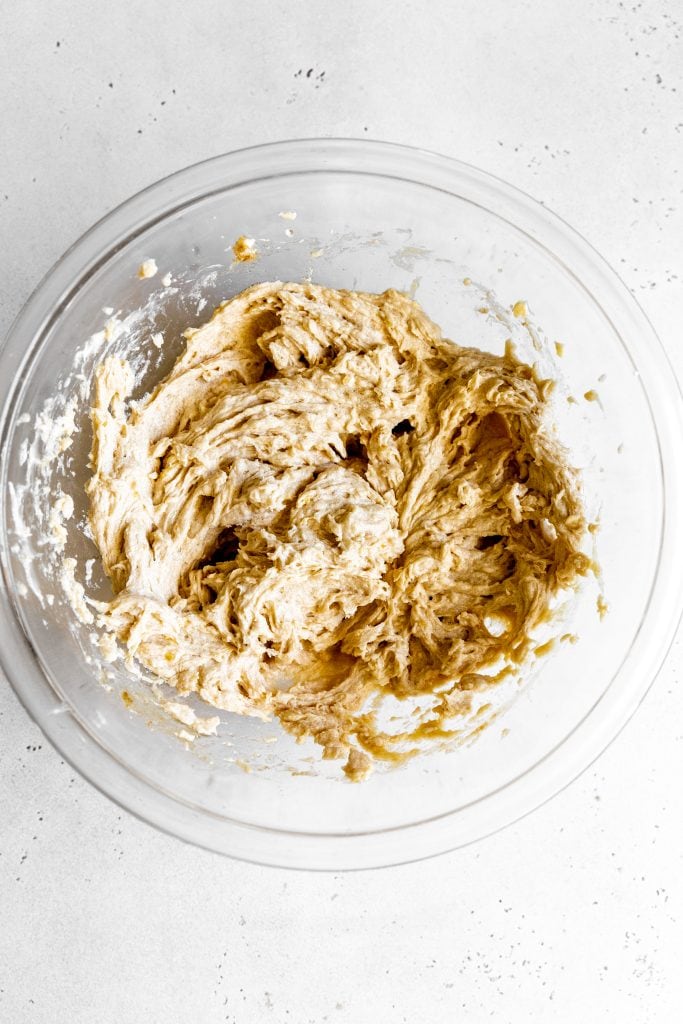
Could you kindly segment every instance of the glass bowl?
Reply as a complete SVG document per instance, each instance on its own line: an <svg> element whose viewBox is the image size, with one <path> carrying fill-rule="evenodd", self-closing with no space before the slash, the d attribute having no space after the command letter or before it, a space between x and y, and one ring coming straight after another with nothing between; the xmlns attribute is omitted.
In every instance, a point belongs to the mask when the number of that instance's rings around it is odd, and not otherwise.
<svg viewBox="0 0 683 1024"><path fill-rule="evenodd" d="M64 757L100 790L138 816L180 838L235 857L282 866L333 869L377 866L417 859L469 843L526 814L566 785L606 747L645 696L670 644L681 609L683 520L680 444L683 416L676 380L650 324L626 288L595 252L557 217L515 189L471 167L431 153L375 142L314 140L279 143L228 154L188 168L148 188L106 216L67 252L35 291L9 333L0 356L2 541L1 650L3 667L24 706ZM78 619L79 594L108 594L86 526L83 486L88 471L90 383L93 368L106 351L125 352L136 366L142 393L167 370L182 347L181 329L203 322L217 303L256 281L307 279L337 287L409 290L454 341L500 351L510 336L522 354L556 376L557 427L583 473L587 508L600 525L595 544L601 573L563 614L575 643L562 642L526 670L513 695L484 710L479 734L416 758L397 770L379 770L359 786L343 780L338 764L322 763L313 744L298 746L275 724L222 714L218 735L181 740L177 723L153 700L146 680L101 657L95 625ZM243 233L256 239L258 261L233 265L230 244ZM63 492L74 500L74 516L54 518L55 498ZM529 325L509 313L517 300L528 302ZM137 268L151 258L160 268L152 278L139 278ZM601 619L595 606L604 600L609 612Z"/></svg>

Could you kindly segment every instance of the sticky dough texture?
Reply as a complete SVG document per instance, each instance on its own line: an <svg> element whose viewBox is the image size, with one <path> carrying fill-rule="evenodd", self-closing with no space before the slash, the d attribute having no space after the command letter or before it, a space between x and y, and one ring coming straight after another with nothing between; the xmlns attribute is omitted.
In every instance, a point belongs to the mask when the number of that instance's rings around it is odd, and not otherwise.
<svg viewBox="0 0 683 1024"><path fill-rule="evenodd" d="M502 358L447 341L415 302L395 290L379 295L333 290L310 284L267 283L252 287L218 308L209 323L186 332L187 346L170 373L142 402L128 403L134 382L128 363L110 357L97 370L94 412L93 476L88 485L92 531L116 595L104 613L104 622L144 666L183 692L194 692L213 706L246 715L277 716L297 736L313 735L328 757L348 757L347 774L358 779L368 772L367 750L381 756L390 749L363 706L377 690L400 696L435 693L437 713L449 711L449 700L478 681L487 667L526 656L531 632L546 615L552 597L587 571L588 561L580 549L585 526L575 476L545 423L549 384L509 354Z"/></svg>

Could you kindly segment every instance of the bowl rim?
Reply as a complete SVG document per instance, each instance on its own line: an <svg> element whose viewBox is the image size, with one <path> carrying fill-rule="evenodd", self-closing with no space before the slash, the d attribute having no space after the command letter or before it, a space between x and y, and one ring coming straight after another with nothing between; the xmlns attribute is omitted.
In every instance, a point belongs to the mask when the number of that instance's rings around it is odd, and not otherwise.
<svg viewBox="0 0 683 1024"><path fill-rule="evenodd" d="M664 510L659 558L643 620L619 668L598 699L567 736L521 774L472 802L427 820L361 832L335 833L298 832L243 822L218 815L162 790L134 771L103 745L57 694L23 625L15 604L4 542L0 547L4 586L0 588L0 664L21 703L59 753L90 783L124 809L165 832L199 846L243 860L275 866L336 870L384 866L424 859L470 843L498 831L536 809L580 776L619 734L650 689L672 643L683 605L683 575L669 574L667 593L653 604L664 558L671 565L683 564L683 537L677 537L676 522L683 511L683 473L675 457L675 442L683 432L683 400L677 378L649 319L619 276L575 229L520 189L465 162L424 149L368 139L304 138L259 144L211 157L153 182L108 212L71 245L41 280L16 317L0 347L0 366L15 361L15 370L0 376L0 507L4 504L6 463L13 402L36 354L36 343L115 249L180 208L210 194L205 186L193 186L194 180L231 166L233 181L222 173L220 191L260 179L315 170L320 173L343 170L387 176L443 189L500 217L507 211L522 220L504 218L543 248L572 275L610 323L640 376L660 450ZM656 621L626 686L614 687L642 634L645 619ZM639 364L621 336L624 323L648 358L645 366ZM402 161L404 174L387 174L391 163ZM600 704L611 712L604 717L595 714ZM269 173L251 173L266 162ZM467 185L480 201L461 191ZM501 795L506 794L505 813L501 814ZM31 343L22 350L21 339L28 337Z"/></svg>

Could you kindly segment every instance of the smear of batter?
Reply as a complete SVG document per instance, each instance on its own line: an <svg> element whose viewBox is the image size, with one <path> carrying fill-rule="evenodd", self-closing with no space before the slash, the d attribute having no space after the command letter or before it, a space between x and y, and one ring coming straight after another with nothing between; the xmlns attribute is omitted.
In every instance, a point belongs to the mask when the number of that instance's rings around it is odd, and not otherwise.
<svg viewBox="0 0 683 1024"><path fill-rule="evenodd" d="M235 263L254 261L258 258L258 251L256 247L255 239L242 235L233 243L232 247Z"/></svg>
<svg viewBox="0 0 683 1024"><path fill-rule="evenodd" d="M551 385L508 352L503 358L447 341L415 302L395 290L375 295L302 284L258 284L219 307L206 325L186 332L187 348L168 376L142 402L129 403L134 381L128 364L112 356L97 369L92 480L88 483L92 530L116 595L103 613L103 622L144 666L182 692L194 692L211 705L244 715L277 716L297 737L313 736L328 758L345 758L348 777L363 778L376 757L395 757L395 740L381 732L367 703L377 692L402 697L433 693L433 716L421 735L437 735L441 718L465 707L470 691L491 684L484 672L504 662L520 662L532 648L531 632L546 618L552 597L586 573L591 563L580 547L586 529L576 478L546 422Z"/></svg>

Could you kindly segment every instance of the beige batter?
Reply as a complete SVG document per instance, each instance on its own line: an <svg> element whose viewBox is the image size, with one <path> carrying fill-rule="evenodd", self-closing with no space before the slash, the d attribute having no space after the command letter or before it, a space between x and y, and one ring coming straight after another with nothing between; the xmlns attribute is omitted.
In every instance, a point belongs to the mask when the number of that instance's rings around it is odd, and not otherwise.
<svg viewBox="0 0 683 1024"><path fill-rule="evenodd" d="M211 705L245 715L276 715L296 736L313 736L329 758L345 758L348 777L362 778L375 757L396 756L366 705L378 691L395 695L438 694L432 728L475 688L490 684L482 671L526 656L532 631L547 615L552 596L588 570L590 562L580 549L585 527L575 476L546 427L547 398L552 386L510 355L499 357L448 342L415 302L394 290L378 295L328 289L310 284L267 283L252 287L218 308L208 324L186 333L188 347L166 379L140 403L128 403L134 381L128 364L112 357L98 367L94 419L93 476L88 485L93 533L116 593L103 622L144 666L182 692L195 692Z"/></svg>

